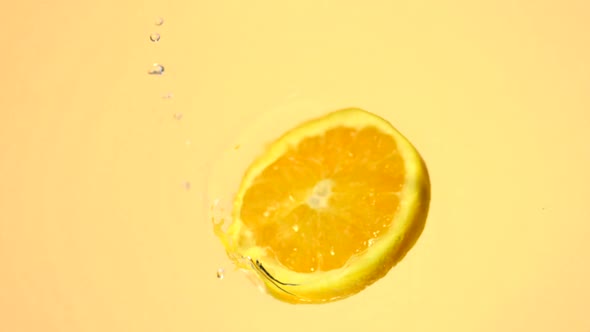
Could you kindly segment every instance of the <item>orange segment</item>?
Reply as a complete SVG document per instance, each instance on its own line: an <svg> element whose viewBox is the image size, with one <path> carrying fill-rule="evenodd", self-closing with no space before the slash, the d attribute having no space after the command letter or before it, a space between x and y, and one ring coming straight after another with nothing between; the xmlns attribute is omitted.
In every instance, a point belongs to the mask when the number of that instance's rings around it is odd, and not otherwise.
<svg viewBox="0 0 590 332"><path fill-rule="evenodd" d="M353 295L382 277L408 252L421 233L425 223L430 197L430 183L425 165L415 148L387 121L371 113L358 109L344 109L306 122L288 132L268 146L265 152L254 160L244 175L233 203L232 220L227 232L223 232L220 225L216 225L216 231L231 258L244 270L253 272L262 282L268 292L280 300L293 303L319 303L337 300Z"/></svg>

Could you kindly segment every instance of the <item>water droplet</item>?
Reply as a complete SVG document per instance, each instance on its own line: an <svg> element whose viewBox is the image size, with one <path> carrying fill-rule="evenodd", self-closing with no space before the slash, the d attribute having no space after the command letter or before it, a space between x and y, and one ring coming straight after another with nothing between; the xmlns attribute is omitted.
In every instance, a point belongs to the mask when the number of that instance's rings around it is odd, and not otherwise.
<svg viewBox="0 0 590 332"><path fill-rule="evenodd" d="M223 268L219 268L216 273L217 278L220 280L224 279L224 270Z"/></svg>
<svg viewBox="0 0 590 332"><path fill-rule="evenodd" d="M292 229L295 231L293 232L298 232L299 230L299 226L296 224L292 226Z"/></svg>
<svg viewBox="0 0 590 332"><path fill-rule="evenodd" d="M148 71L148 74L151 75L161 75L163 74L165 69L164 66L161 65L157 63L155 63L152 65L152 69Z"/></svg>
<svg viewBox="0 0 590 332"><path fill-rule="evenodd" d="M335 255L335 252L333 247L331 247L330 251L330 255L333 256Z"/></svg>
<svg viewBox="0 0 590 332"><path fill-rule="evenodd" d="M190 190L191 188L191 183L189 181L185 181L183 185L185 186L183 187L187 190Z"/></svg>
<svg viewBox="0 0 590 332"><path fill-rule="evenodd" d="M181 120L183 116L183 114L181 113L176 113L173 115L174 119L179 120Z"/></svg>
<svg viewBox="0 0 590 332"><path fill-rule="evenodd" d="M154 42L158 42L160 39L160 34L158 33L151 33L149 37L150 41Z"/></svg>
<svg viewBox="0 0 590 332"><path fill-rule="evenodd" d="M156 26L160 26L164 23L164 19L161 17L157 17L154 23Z"/></svg>

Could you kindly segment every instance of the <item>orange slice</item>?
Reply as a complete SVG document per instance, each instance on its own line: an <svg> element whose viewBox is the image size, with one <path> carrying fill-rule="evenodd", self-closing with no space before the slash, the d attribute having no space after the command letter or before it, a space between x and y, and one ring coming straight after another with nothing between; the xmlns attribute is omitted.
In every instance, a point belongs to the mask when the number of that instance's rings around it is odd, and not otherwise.
<svg viewBox="0 0 590 332"><path fill-rule="evenodd" d="M230 258L241 268L254 272L269 293L280 300L292 303L321 303L345 298L358 292L384 276L411 248L421 233L425 223L430 199L430 184L427 170L421 157L411 143L383 118L363 110L354 108L340 110L306 122L289 131L268 146L265 152L251 163L243 178L233 202L231 223L225 232L217 225L216 233L222 241Z"/></svg>

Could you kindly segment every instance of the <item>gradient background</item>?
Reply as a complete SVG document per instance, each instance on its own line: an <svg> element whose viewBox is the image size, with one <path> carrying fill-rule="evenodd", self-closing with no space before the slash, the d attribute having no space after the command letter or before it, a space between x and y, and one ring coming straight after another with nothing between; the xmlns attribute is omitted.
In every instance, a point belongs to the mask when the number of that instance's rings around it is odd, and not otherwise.
<svg viewBox="0 0 590 332"><path fill-rule="evenodd" d="M6 3L2 20L0 95L0 331L368 331L590 331L590 175L590 6L587 1L408 1L346 1L324 0L272 1L22 1ZM240 273L233 272L207 218L203 201L208 172L236 134L262 114L302 100L333 109L356 105L386 117L418 147L431 171L433 200L427 226L415 249L388 276L356 296L340 302L317 306L292 306L263 295ZM167 68L163 76L146 75L153 62L160 62ZM228 270L223 281L214 276L219 266ZM147 36L159 31L162 40L152 44ZM153 25L158 15L166 20L162 26Z"/></svg>

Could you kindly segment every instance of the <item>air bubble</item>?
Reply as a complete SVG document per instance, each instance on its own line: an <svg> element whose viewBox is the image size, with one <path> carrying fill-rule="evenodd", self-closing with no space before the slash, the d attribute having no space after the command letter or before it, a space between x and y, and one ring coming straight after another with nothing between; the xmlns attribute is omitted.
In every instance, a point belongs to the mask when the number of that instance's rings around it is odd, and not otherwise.
<svg viewBox="0 0 590 332"><path fill-rule="evenodd" d="M161 17L157 17L155 20L154 24L157 26L161 26L164 22L164 19Z"/></svg>
<svg viewBox="0 0 590 332"><path fill-rule="evenodd" d="M165 68L161 64L155 63L152 65L152 69L148 71L148 74L151 75L162 75L164 72Z"/></svg>
<svg viewBox="0 0 590 332"><path fill-rule="evenodd" d="M214 227L217 226L218 230L222 232L224 230L220 227L227 226L226 224L225 226L226 217L225 210L220 200L219 199L215 199L211 204L209 208L210 212L210 216L212 221L214 225Z"/></svg>
<svg viewBox="0 0 590 332"><path fill-rule="evenodd" d="M160 34L158 33L151 33L149 37L150 41L154 42L158 42L160 39Z"/></svg>
<svg viewBox="0 0 590 332"><path fill-rule="evenodd" d="M335 255L335 252L333 247L331 247L330 251L330 255L333 256Z"/></svg>
<svg viewBox="0 0 590 332"><path fill-rule="evenodd" d="M296 223L296 225L293 225L292 228L294 232L298 232L299 231L299 227Z"/></svg>
<svg viewBox="0 0 590 332"><path fill-rule="evenodd" d="M186 190L190 190L191 188L191 182L187 181L186 180L183 184L183 185Z"/></svg>
<svg viewBox="0 0 590 332"><path fill-rule="evenodd" d="M183 118L183 114L181 113L175 113L173 116L175 120L181 120Z"/></svg>
<svg viewBox="0 0 590 332"><path fill-rule="evenodd" d="M216 273L217 279L221 280L224 279L224 272L225 272L223 268L219 268Z"/></svg>

